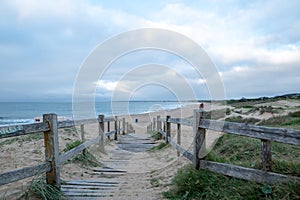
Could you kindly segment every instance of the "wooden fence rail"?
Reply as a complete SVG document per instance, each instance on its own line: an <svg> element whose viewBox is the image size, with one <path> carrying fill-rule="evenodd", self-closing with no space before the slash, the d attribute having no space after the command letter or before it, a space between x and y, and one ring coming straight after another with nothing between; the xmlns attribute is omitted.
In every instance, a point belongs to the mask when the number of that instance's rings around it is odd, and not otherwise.
<svg viewBox="0 0 300 200"><path fill-rule="evenodd" d="M0 139L36 133L40 132L44 132L45 156L45 162L32 166L6 172L0 174L0 186L6 184L43 173L46 173L46 179L47 183L60 187L60 169L62 164L73 157L82 152L85 154L85 149L94 144L99 143L99 151L104 151L104 137L110 138L111 134L115 136L114 138L117 139L117 134L124 133L129 131L134 132L132 125L125 121L125 118L121 119L116 118L104 118L104 115L99 115L97 119L68 120L57 122L57 114L47 114L43 116L43 122L23 125L16 125L0 127ZM76 126L80 126L82 143L76 147L60 155L59 156L58 139L58 129L72 127ZM99 132L99 136L88 141L85 142L84 125L89 124L94 124L98 122ZM110 122L114 122L115 124L114 130L110 130ZM108 127L107 132L104 132L104 123L106 122ZM122 128L120 127L122 122Z"/></svg>
<svg viewBox="0 0 300 200"><path fill-rule="evenodd" d="M164 120L158 116L156 120L157 126L158 139L165 138L166 143L170 143L177 151L177 155L181 154L191 161L196 169L205 169L226 175L238 178L260 182L274 183L281 182L286 182L291 180L300 181L300 177L290 176L271 172L272 159L271 148L271 141L274 141L294 145L300 145L300 131L296 130L281 128L258 126L241 123L237 123L222 121L204 119L204 110L200 109L195 111L194 109L193 118L184 119L178 118L172 118L168 115ZM223 163L214 162L206 160L205 159L206 152L205 145L206 130L213 130L226 133L260 139L262 144L261 147L261 164L262 168L261 170L257 169L249 168ZM185 149L180 145L182 136L181 129L181 125L192 126L194 134L193 145L193 153ZM170 123L177 124L177 141L171 138Z"/></svg>

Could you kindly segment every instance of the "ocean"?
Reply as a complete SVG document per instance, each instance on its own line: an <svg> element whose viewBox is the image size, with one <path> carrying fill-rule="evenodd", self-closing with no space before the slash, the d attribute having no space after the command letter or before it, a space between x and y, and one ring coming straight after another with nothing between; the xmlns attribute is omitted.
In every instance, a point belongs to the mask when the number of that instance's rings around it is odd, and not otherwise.
<svg viewBox="0 0 300 200"><path fill-rule="evenodd" d="M33 123L35 117L40 117L44 114L50 113L54 113L64 118L68 119L72 119L72 103L68 103L66 102L62 103L44 102L0 102L0 126L18 124L24 124ZM132 101L128 102L114 102L112 107L112 102L95 102L95 109L97 114L103 114L106 116L114 116L132 114L137 114L148 113L160 110L171 109L180 108L178 107L184 106L183 103L177 102L169 102L165 101L161 102L153 101Z"/></svg>

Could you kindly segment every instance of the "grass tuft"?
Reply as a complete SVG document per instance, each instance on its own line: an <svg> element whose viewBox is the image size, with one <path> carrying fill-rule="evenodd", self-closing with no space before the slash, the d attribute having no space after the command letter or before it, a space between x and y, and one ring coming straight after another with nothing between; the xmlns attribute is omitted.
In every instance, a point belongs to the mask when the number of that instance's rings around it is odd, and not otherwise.
<svg viewBox="0 0 300 200"><path fill-rule="evenodd" d="M101 165L101 163L97 160L95 156L88 151L86 149L84 154L79 154L73 158L68 162L72 162L79 163L83 166L86 166L97 167ZM78 146L83 143L79 140L76 140L76 141L69 143L66 144L66 148L63 150L66 152Z"/></svg>
<svg viewBox="0 0 300 200"><path fill-rule="evenodd" d="M148 150L149 152L153 152L158 151L165 148L169 147L170 145L164 142L162 143L158 144L160 145L155 146Z"/></svg>
<svg viewBox="0 0 300 200"><path fill-rule="evenodd" d="M64 152L66 152L80 145L81 143L82 145L82 141L78 140L77 140L73 142L71 142L66 144L66 149L65 147Z"/></svg>
<svg viewBox="0 0 300 200"><path fill-rule="evenodd" d="M44 175L35 178L32 180L27 190L21 199L25 199L27 200L34 199L53 200L58 200L65 199L63 193L56 187L52 185L46 183L46 179Z"/></svg>

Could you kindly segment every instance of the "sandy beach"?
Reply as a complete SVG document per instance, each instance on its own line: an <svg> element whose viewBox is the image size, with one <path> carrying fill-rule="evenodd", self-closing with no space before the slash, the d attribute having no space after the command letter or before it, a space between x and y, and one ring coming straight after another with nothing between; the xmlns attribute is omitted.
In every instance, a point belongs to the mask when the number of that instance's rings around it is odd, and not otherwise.
<svg viewBox="0 0 300 200"><path fill-rule="evenodd" d="M134 179L133 185L120 185L119 192L120 196L124 196L124 200L130 196L134 199L162 199L161 192L168 190L168 184L179 168L190 162L183 157L177 157L177 152L170 147L158 152L151 152L136 153L132 158L132 162L129 163L127 170L128 174L123 178L129 182ZM44 147L43 138L41 135L38 139L25 139L0 145L0 171L2 172L34 165L44 161ZM187 118L193 116L193 110L198 109L199 104L194 103L181 108L170 110L164 110L156 112L135 115L119 116L119 118L125 117L126 121L133 125L136 134L146 134L146 129L150 122L159 115L162 119L169 115L173 117ZM90 167L83 167L78 163L69 163L63 165L61 169L61 178L65 181L83 179L93 179L97 178L90 173ZM10 195L15 193L19 194L25 190L32 178L29 178L9 184L0 187L0 198L4 198L14 199L19 195ZM61 152L66 148L66 144L76 140L80 140L80 132L73 128L59 129L59 148ZM98 153L97 145L93 145L89 150L97 159L101 164L101 160L109 157L112 150L116 148L116 141L108 141L107 138L105 147L106 153ZM182 126L182 146L187 149L192 148L193 136L192 127ZM288 108L277 115L283 115L290 112L291 108L300 106L300 101L278 101L270 104L273 106L279 106ZM87 140L98 136L98 124L85 125L85 134ZM222 133L207 131L206 147L210 149ZM212 104L205 103L204 111L227 109L235 109L230 106L224 105L217 103ZM258 113L252 113L246 114L242 117L252 117L260 119L266 119L274 115L266 112L262 116ZM149 180L157 178L160 183L158 187L153 187ZM176 126L172 124L171 131L171 136L176 137ZM229 116L235 116L239 114L232 112ZM1 142L8 141L12 139L2 139ZM123 199L118 197L114 197L117 199ZM139 121L136 123L136 118Z"/></svg>

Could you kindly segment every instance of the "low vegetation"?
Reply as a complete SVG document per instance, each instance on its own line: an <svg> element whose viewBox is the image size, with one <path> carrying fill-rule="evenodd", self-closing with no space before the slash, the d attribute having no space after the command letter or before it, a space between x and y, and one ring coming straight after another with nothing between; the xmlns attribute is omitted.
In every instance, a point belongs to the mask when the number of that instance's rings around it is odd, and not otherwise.
<svg viewBox="0 0 300 200"><path fill-rule="evenodd" d="M236 117L229 117L224 120L226 121L239 123L254 124L255 124L261 120L254 118L243 118L242 116L238 116Z"/></svg>
<svg viewBox="0 0 300 200"><path fill-rule="evenodd" d="M148 150L150 152L154 152L160 150L164 148L168 148L170 145L164 142L160 143L159 145L155 146Z"/></svg>
<svg viewBox="0 0 300 200"><path fill-rule="evenodd" d="M0 142L0 147L4 146L5 145L11 144L15 142L26 142L35 141L43 139L43 137L44 137L42 132L39 133L31 134L15 137L6 139Z"/></svg>
<svg viewBox="0 0 300 200"><path fill-rule="evenodd" d="M204 199L229 199L233 200L238 199L299 199L300 197L299 184L292 182L285 184L270 185L247 181L239 179L229 177L225 176L206 170L195 170L192 165L188 165L178 171L173 180L173 187L168 191L163 193L164 197L171 199L181 199L186 200L193 199L197 200Z"/></svg>
<svg viewBox="0 0 300 200"><path fill-rule="evenodd" d="M261 167L260 161L261 157L261 142L257 139L234 135L226 134L221 137L218 140L212 151L207 155L207 160L232 164L260 169ZM271 143L272 149L272 171L284 174L296 176L300 176L300 160L299 158L300 146L296 146L274 142Z"/></svg>
<svg viewBox="0 0 300 200"><path fill-rule="evenodd" d="M34 199L53 200L59 200L64 199L63 193L56 187L52 185L46 183L46 179L44 175L35 178L32 180L28 188L25 192L21 199L28 200Z"/></svg>
<svg viewBox="0 0 300 200"><path fill-rule="evenodd" d="M163 193L164 197L171 199L300 199L300 183L292 182L273 185L253 182L226 176L206 170L195 170L192 165L188 165L178 171L173 180L173 185L169 191ZM206 159L213 161L254 168L261 169L261 141L257 139L228 134L224 134L217 142L212 151L207 155ZM272 163L271 170L274 172L300 177L300 157L299 159L300 146L289 145L275 142L271 142L272 150ZM226 121L254 124L259 122L259 125L283 127L288 128L296 128L300 129L300 111L296 111L285 116L271 118L260 122L252 118L245 119L241 117L235 117L227 118ZM250 105L248 109L253 109ZM265 108L268 110L272 108Z"/></svg>
<svg viewBox="0 0 300 200"><path fill-rule="evenodd" d="M288 128L296 129L300 129L300 111L295 111L297 112L292 112L287 115L283 116L279 116L271 118L266 120L262 120L259 124L259 125L268 126L272 126Z"/></svg>
<svg viewBox="0 0 300 200"><path fill-rule="evenodd" d="M84 153L81 153L76 156L69 161L70 164L70 162L79 163L83 166L87 166L96 167L101 165L101 163L97 160L95 156L88 151L87 152L87 148ZM78 146L83 143L79 140L75 140L77 141L71 142L66 144L66 148L63 150L66 152Z"/></svg>

